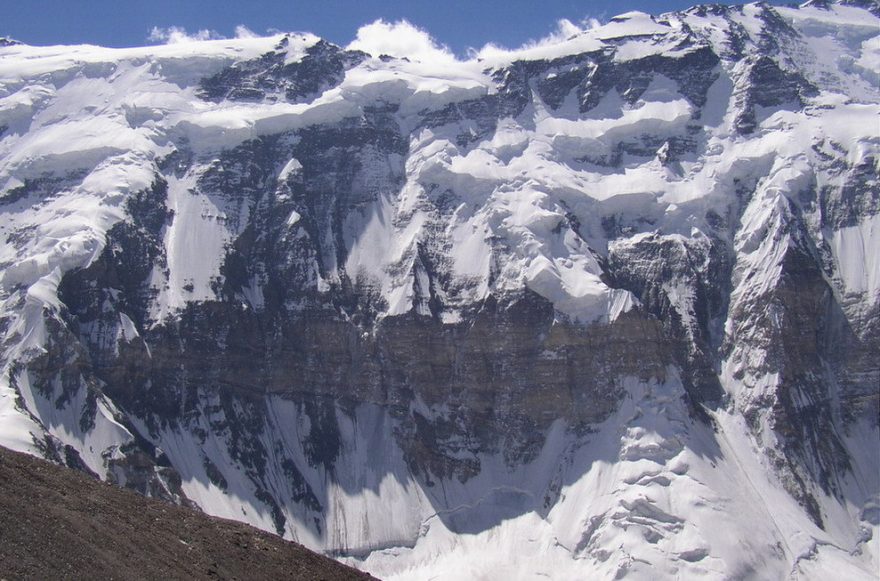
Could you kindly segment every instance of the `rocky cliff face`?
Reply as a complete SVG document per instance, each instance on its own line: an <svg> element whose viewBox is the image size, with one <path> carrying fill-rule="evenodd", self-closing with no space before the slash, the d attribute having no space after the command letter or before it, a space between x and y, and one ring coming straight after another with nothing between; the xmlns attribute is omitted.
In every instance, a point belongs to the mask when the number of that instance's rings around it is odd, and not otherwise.
<svg viewBox="0 0 880 581"><path fill-rule="evenodd" d="M869 577L877 567L880 417L880 196L878 186L877 6L813 2L800 8L707 6L657 17L631 12L598 27L510 52L490 47L464 62L435 47L418 58L337 47L306 34L137 49L0 47L0 170L3 366L0 405L2 444L53 459L142 493L248 522L349 560L383 576L551 574L557 576L821 577L831 571Z"/></svg>

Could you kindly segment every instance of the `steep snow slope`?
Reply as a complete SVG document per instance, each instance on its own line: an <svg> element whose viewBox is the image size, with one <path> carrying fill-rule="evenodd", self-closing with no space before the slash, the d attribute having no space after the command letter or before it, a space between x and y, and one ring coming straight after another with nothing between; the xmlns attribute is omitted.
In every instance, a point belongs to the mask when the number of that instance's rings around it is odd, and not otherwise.
<svg viewBox="0 0 880 581"><path fill-rule="evenodd" d="M343 50L304 33L125 50L0 44L0 284L3 373L0 379L0 444L68 464L126 487L269 529L389 578L452 576L479 578L656 578L872 578L880 564L880 368L880 195L878 190L880 11L875 3L810 3L798 8L705 6L657 17L631 12L575 34L512 51L489 47L463 62L437 48L416 56L373 54L362 40Z"/></svg>

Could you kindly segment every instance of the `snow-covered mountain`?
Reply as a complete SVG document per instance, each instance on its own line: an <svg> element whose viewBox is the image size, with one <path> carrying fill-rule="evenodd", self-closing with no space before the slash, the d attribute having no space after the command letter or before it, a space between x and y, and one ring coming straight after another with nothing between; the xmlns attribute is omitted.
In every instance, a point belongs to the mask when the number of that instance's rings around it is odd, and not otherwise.
<svg viewBox="0 0 880 581"><path fill-rule="evenodd" d="M512 51L489 46L462 62L407 25L372 25L417 37L421 50L389 55L363 38L343 49L306 33L141 48L35 47L0 41L0 444L65 463L121 485L273 531L389 579L504 578L873 579L880 561L880 9L873 0L786 7L711 5L656 17L633 12Z"/></svg>

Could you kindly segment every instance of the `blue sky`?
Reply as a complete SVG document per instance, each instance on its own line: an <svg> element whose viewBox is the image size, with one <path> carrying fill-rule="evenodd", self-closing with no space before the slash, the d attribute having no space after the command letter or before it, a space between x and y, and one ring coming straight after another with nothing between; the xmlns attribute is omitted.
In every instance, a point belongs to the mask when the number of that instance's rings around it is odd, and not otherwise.
<svg viewBox="0 0 880 581"><path fill-rule="evenodd" d="M359 0L321 0L308 2L292 0L0 0L0 33L33 45L84 43L118 47L149 44L148 38L153 28L183 27L190 32L209 30L228 37L233 36L236 25L242 25L259 34L271 29L312 32L337 44L345 45L354 38L359 27L381 18L390 21L404 19L429 32L438 42L448 45L456 54L463 55L468 47L478 48L491 41L507 47L516 47L529 40L544 37L555 29L557 21L564 18L576 22L588 18L603 20L628 10L640 10L654 14L687 7L697 0L607 0L589 1L561 0Z"/></svg>

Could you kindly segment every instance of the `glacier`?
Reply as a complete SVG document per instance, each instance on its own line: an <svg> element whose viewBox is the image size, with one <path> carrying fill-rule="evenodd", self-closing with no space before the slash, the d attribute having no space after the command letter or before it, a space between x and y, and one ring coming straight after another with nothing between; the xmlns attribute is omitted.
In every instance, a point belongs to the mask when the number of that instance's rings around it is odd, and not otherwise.
<svg viewBox="0 0 880 581"><path fill-rule="evenodd" d="M677 578L734 579L876 579L880 558L880 293L880 6L870 0L812 1L800 6L711 5L655 16L635 11L513 50L490 46L459 59L424 35L421 49L404 55L363 35L343 48L306 33L117 49L89 46L35 47L0 39L0 444L91 473L102 480L277 533L387 579Z"/></svg>

